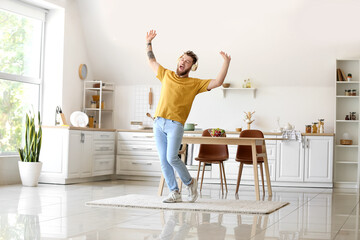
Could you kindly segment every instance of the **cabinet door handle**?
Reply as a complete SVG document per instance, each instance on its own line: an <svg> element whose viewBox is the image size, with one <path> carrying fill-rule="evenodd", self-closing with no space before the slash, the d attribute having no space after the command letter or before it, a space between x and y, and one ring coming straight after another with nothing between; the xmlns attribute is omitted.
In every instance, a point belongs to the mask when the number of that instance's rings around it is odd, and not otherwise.
<svg viewBox="0 0 360 240"><path fill-rule="evenodd" d="M81 143L84 143L85 141L85 134L83 133L81 133Z"/></svg>
<svg viewBox="0 0 360 240"><path fill-rule="evenodd" d="M137 135L133 136L133 138L153 138L153 136L135 136Z"/></svg>
<svg viewBox="0 0 360 240"><path fill-rule="evenodd" d="M105 150L113 150L109 147L100 147L100 150L104 151Z"/></svg>
<svg viewBox="0 0 360 240"><path fill-rule="evenodd" d="M307 141L307 148L309 148L310 142L309 144L309 139L307 139L306 143Z"/></svg>
<svg viewBox="0 0 360 240"><path fill-rule="evenodd" d="M152 165L152 163L142 163L136 162L132 162L133 165Z"/></svg>
<svg viewBox="0 0 360 240"><path fill-rule="evenodd" d="M142 148L132 147L133 150L152 150L152 148Z"/></svg>

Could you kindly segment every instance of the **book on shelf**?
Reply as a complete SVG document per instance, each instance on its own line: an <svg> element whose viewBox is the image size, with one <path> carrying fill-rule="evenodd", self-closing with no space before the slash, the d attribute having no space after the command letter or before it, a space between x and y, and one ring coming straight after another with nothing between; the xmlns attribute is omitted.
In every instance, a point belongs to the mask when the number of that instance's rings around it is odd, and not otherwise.
<svg viewBox="0 0 360 240"><path fill-rule="evenodd" d="M342 81L346 81L347 79L344 72L341 68L337 68L339 69L336 69L336 73L337 79L335 80L342 82Z"/></svg>
<svg viewBox="0 0 360 240"><path fill-rule="evenodd" d="M337 70L337 81L347 81L346 75L345 74L343 70L339 68Z"/></svg>

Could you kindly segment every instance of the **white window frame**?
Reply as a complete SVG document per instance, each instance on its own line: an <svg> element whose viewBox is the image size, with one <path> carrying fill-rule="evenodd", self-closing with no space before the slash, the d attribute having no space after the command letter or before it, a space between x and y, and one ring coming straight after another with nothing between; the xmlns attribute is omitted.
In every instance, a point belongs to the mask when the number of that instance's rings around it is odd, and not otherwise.
<svg viewBox="0 0 360 240"><path fill-rule="evenodd" d="M45 53L44 55L45 43L45 25L46 15L48 10L35 6L26 3L21 1L15 0L0 0L0 9L27 17L36 19L42 21L42 34L41 38L40 59L40 64L38 77L31 77L14 74L5 73L0 71L0 79L5 80L38 85L39 86L38 103L38 110L42 113L42 103L43 89L44 67L44 59ZM0 154L0 157L8 157L13 155L4 154Z"/></svg>

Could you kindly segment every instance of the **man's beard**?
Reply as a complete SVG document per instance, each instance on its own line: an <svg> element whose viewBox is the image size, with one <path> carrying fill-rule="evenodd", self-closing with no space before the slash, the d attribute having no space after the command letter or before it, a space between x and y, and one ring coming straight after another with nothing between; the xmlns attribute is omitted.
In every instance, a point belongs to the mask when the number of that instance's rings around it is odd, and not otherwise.
<svg viewBox="0 0 360 240"><path fill-rule="evenodd" d="M179 70L179 66L176 71L176 74L181 77L184 76L185 76L190 72L191 68L183 70L182 72Z"/></svg>

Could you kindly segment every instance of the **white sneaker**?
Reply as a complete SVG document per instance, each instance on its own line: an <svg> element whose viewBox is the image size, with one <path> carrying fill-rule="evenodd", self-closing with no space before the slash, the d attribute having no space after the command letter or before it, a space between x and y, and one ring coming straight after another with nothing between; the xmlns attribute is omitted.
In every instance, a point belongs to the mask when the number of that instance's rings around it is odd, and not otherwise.
<svg viewBox="0 0 360 240"><path fill-rule="evenodd" d="M182 202L182 198L180 193L176 191L171 191L173 192L170 192L168 196L164 199L163 198L163 203L171 203Z"/></svg>
<svg viewBox="0 0 360 240"><path fill-rule="evenodd" d="M198 183L196 178L193 178L193 183L188 186L187 185L188 192L189 190L188 197L188 201L191 202L195 202L197 200L198 196L197 187L198 187Z"/></svg>

